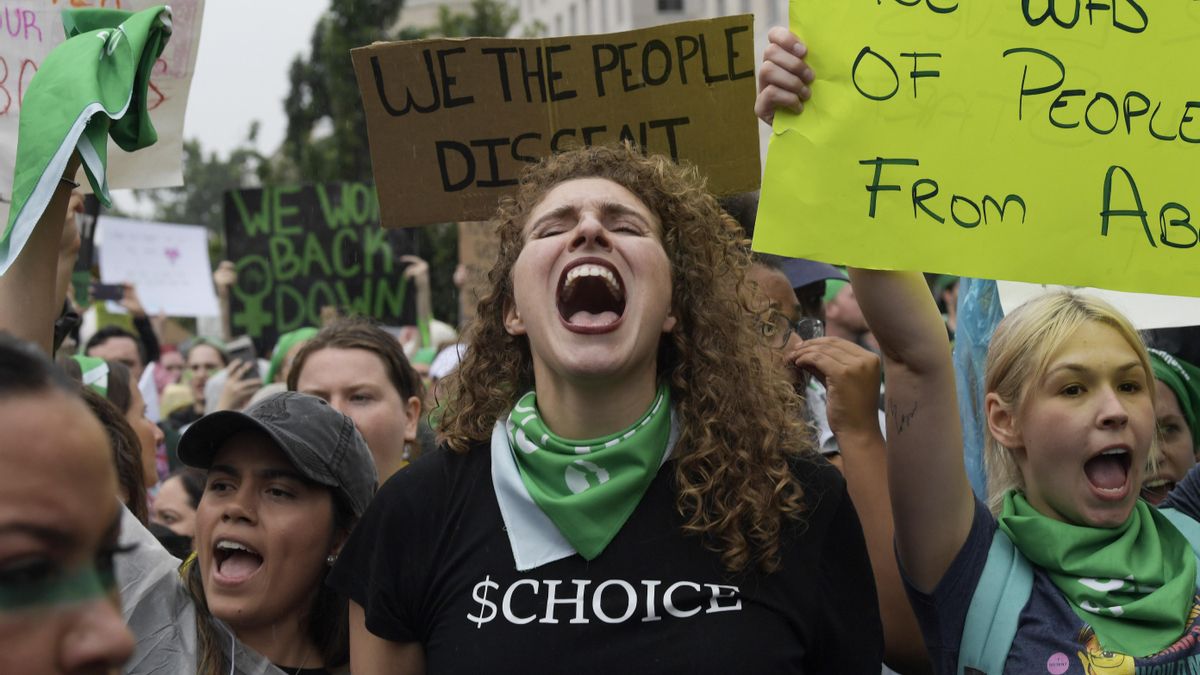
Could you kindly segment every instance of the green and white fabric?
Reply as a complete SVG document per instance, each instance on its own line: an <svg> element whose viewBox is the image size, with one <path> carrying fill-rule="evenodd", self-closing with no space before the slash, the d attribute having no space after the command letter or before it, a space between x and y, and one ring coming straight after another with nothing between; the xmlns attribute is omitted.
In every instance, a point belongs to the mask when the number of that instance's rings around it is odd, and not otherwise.
<svg viewBox="0 0 1200 675"><path fill-rule="evenodd" d="M1194 448L1200 448L1200 393L1200 368L1159 349L1149 349L1148 351L1155 378L1164 382L1176 396L1180 408L1189 427Z"/></svg>
<svg viewBox="0 0 1200 675"><path fill-rule="evenodd" d="M1102 528L1074 525L1049 518L1032 507L1021 493L1011 492L1007 495L997 524L1012 540L1018 550L1034 564L1043 568L1077 615L1092 627L1103 649L1139 657L1159 652L1181 637L1188 624L1188 615L1196 590L1196 558L1186 539L1162 514L1139 499L1128 519L1116 528Z"/></svg>
<svg viewBox="0 0 1200 675"><path fill-rule="evenodd" d="M578 553L589 561L601 553L636 507L663 463L670 457L679 432L669 405L669 396L663 388L645 415L629 428L605 438L571 442L556 436L543 428L532 396L524 396L507 419L498 421L493 431L491 446L493 486L518 571L526 571Z"/></svg>
<svg viewBox="0 0 1200 675"><path fill-rule="evenodd" d="M103 359L96 357L80 355L75 355L71 357L80 366L82 374L82 384L102 396L107 397L109 374L110 370L107 362Z"/></svg>
<svg viewBox="0 0 1200 675"><path fill-rule="evenodd" d="M19 124L17 155L9 219L0 235L0 275L4 274L21 251L48 205L73 152L78 151L88 180L102 204L111 205L106 176L108 137L127 152L150 146L158 139L147 112L147 89L151 72L171 33L171 14L168 8L161 6L135 13L104 9L67 10L62 13L67 39L46 57L24 96Z"/></svg>

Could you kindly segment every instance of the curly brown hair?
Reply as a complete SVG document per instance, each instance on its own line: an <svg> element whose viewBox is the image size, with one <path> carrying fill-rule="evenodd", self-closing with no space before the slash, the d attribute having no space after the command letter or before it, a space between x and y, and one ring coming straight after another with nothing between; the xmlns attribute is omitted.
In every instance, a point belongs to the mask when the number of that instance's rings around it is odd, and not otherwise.
<svg viewBox="0 0 1200 675"><path fill-rule="evenodd" d="M589 177L609 179L636 194L662 222L662 242L671 266L673 315L678 319L675 329L660 341L657 362L658 380L668 384L680 430L676 451L677 507L685 519L684 533L701 536L707 547L719 553L727 570L738 573L755 563L768 573L779 568L780 535L786 519L799 520L804 509L802 486L791 470L792 463L813 450L800 425L802 402L780 374L751 314L758 307L743 277L749 265L748 247L739 224L722 211L694 167L678 165L660 156L645 156L629 145L584 147L549 157L525 170L516 195L501 202L496 219L499 238L498 257L489 275L490 290L478 302L476 318L467 331L468 348L459 369L448 379L449 400L440 422L441 439L457 452L466 452L472 444L489 440L493 426L534 383L533 363L527 338L506 332L503 314L513 301L512 268L523 246L525 220L547 192L564 181Z"/></svg>

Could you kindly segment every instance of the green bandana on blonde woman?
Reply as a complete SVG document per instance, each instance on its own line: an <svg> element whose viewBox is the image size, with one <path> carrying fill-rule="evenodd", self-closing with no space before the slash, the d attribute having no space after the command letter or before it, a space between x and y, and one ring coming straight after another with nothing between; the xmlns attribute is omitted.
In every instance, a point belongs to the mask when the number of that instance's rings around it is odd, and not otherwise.
<svg viewBox="0 0 1200 675"><path fill-rule="evenodd" d="M506 423L514 459L521 478L532 499L580 555L589 561L597 557L614 537L637 506L662 463L670 436L669 389L661 385L649 410L629 428L604 437L584 440L565 440L549 430L540 417L534 391L527 393L516 403Z"/></svg>
<svg viewBox="0 0 1200 675"><path fill-rule="evenodd" d="M1045 570L1054 584L1065 596L1074 612L1092 627L1104 650L1139 657L1159 652L1180 639L1188 625L1187 617L1196 594L1196 557L1184 536L1160 512L1138 499L1129 518L1115 529L1073 525L1049 518L1032 507L1021 493L1010 492L1006 497L998 524L1024 556Z"/></svg>

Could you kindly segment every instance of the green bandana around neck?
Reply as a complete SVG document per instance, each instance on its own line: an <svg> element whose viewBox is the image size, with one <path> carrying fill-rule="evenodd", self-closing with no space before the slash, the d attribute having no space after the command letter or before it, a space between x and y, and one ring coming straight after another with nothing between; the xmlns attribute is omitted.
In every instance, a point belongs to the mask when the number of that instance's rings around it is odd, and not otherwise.
<svg viewBox="0 0 1200 675"><path fill-rule="evenodd" d="M512 453L521 479L533 500L577 552L588 561L596 558L614 537L634 510L657 473L667 449L670 432L669 388L661 385L649 410L629 428L604 437L584 440L569 440L557 436L546 427L537 408L535 392L530 391L516 403L506 423Z"/></svg>
<svg viewBox="0 0 1200 675"><path fill-rule="evenodd" d="M1139 498L1129 518L1117 528L1099 528L1063 523L1042 514L1029 504L1023 494L1013 491L1006 495L998 524L1022 554L1045 571L1079 617L1091 626L1104 650L1142 657L1159 652L1180 638L1188 626L1188 617L1196 592L1196 557L1186 539L1163 515Z"/></svg>

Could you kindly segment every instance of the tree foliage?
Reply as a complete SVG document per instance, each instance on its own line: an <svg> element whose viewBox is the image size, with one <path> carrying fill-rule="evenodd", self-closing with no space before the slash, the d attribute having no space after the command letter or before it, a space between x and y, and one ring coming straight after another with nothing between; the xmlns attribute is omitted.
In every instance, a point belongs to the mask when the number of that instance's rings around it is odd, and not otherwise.
<svg viewBox="0 0 1200 675"><path fill-rule="evenodd" d="M409 27L399 32L393 29L401 13L403 0L334 0L313 31L309 58L297 57L292 63L289 74L290 90L284 104L288 122L283 154L288 161L283 169L294 172L291 178L306 181L371 180L372 176L365 120L349 51L353 48L384 40L407 40L439 35L449 37L504 36L517 20L517 11L499 0L472 0L470 12L455 12L444 6L439 7L438 25L424 29Z"/></svg>
<svg viewBox="0 0 1200 675"><path fill-rule="evenodd" d="M219 236L223 230L223 204L225 191L259 185L270 181L272 170L268 160L255 149L253 144L259 126L254 122L244 143L233 151L224 159L211 152L206 155L199 141L193 138L184 142L183 172L184 185L179 187L142 190L134 192L138 199L149 202L154 219L162 222L203 225Z"/></svg>
<svg viewBox="0 0 1200 675"><path fill-rule="evenodd" d="M404 40L431 37L505 36L517 20L517 11L499 0L473 0L468 12L455 12L442 5L436 27L394 29L401 12L401 0L334 0L330 8L313 31L310 57L295 59L290 72L291 90L284 104L289 124L282 154L286 161L280 169L292 180L307 182L351 180L373 181L365 119L348 50L380 40ZM452 277L457 261L457 229L453 223L423 227L417 237L418 252L430 262L434 313L440 319L454 323L459 309Z"/></svg>
<svg viewBox="0 0 1200 675"><path fill-rule="evenodd" d="M334 0L313 31L309 58L297 57L292 63L289 74L290 91L283 104L288 122L282 155L287 159L287 169L294 172L293 178L309 182L360 180L369 181L372 177L366 126L350 54L350 49L388 38L390 28L395 24L402 6L402 0Z"/></svg>
<svg viewBox="0 0 1200 675"><path fill-rule="evenodd" d="M455 12L445 5L440 6L437 33L445 37L464 37L485 36L502 37L507 35L512 26L516 24L518 17L517 9L497 0L472 0L470 12Z"/></svg>

